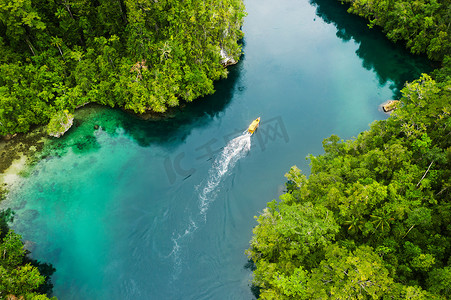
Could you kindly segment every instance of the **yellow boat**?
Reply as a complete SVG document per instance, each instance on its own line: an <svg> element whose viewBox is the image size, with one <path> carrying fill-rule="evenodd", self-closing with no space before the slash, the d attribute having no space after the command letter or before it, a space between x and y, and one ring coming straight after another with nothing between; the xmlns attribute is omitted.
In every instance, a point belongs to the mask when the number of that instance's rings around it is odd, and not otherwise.
<svg viewBox="0 0 451 300"><path fill-rule="evenodd" d="M260 121L260 117L259 117L253 121L248 128L248 132L251 134L253 134L259 125Z"/></svg>

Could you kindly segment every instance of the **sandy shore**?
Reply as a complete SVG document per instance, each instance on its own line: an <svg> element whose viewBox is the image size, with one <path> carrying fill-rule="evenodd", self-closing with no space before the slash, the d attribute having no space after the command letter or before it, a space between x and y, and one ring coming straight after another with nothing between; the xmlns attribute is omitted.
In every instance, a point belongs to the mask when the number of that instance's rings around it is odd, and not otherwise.
<svg viewBox="0 0 451 300"><path fill-rule="evenodd" d="M43 128L38 128L29 133L19 135L9 140L0 140L0 200L4 198L9 188L21 178L21 173L26 170L27 166L36 161L35 156L43 147L46 139Z"/></svg>
<svg viewBox="0 0 451 300"><path fill-rule="evenodd" d="M13 183L19 179L20 175L19 175L22 170L24 170L25 166L26 166L27 158L23 153L18 154L20 155L18 159L15 159L7 170L0 174L0 185L2 186L6 186L7 188L13 184Z"/></svg>

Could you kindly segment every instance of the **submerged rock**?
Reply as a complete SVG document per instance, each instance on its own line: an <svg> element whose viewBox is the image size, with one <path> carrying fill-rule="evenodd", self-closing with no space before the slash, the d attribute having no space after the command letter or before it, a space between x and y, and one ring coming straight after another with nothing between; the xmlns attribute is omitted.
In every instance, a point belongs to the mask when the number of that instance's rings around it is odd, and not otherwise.
<svg viewBox="0 0 451 300"><path fill-rule="evenodd" d="M37 210L29 209L25 211L21 214L21 219L26 222L29 223L30 223L38 218L40 214L39 213Z"/></svg>
<svg viewBox="0 0 451 300"><path fill-rule="evenodd" d="M36 245L35 242L29 240L25 240L24 243L24 248L29 251L32 252L36 249Z"/></svg>

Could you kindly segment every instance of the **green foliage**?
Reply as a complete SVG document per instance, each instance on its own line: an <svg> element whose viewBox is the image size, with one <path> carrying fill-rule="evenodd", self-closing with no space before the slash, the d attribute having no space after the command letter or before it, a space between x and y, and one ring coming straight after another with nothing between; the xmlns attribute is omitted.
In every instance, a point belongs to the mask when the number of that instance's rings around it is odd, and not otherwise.
<svg viewBox="0 0 451 300"><path fill-rule="evenodd" d="M257 219L258 224L254 229L248 256L255 263L254 284L260 288L260 298L265 299L403 299L407 298L422 299L441 298L449 295L450 275L449 269L451 206L449 202L451 181L451 80L437 82L424 73L421 78L408 84L402 91L401 105L388 120L373 122L370 130L362 133L355 139L344 142L334 135L324 140L323 145L325 153L317 157L311 156L311 174L308 179L295 165L287 174L287 193L280 197L280 202L270 202Z"/></svg>
<svg viewBox="0 0 451 300"><path fill-rule="evenodd" d="M70 127L71 127L74 116L66 110L62 111L59 111L52 116L50 121L48 125L47 126L47 133L52 136L58 137L65 133Z"/></svg>
<svg viewBox="0 0 451 300"><path fill-rule="evenodd" d="M0 240L3 240L8 232L9 230L9 228L8 223L12 222L14 217L14 213L10 208L3 210L0 211Z"/></svg>
<svg viewBox="0 0 451 300"><path fill-rule="evenodd" d="M8 224L12 219L12 214L10 210L0 211L0 217L1 233L7 230L5 234L1 234L0 246L0 299L16 299L12 297L28 299L49 299L44 295L38 293L38 288L47 280L40 274L39 269L26 261L26 251L21 240L21 236L8 229Z"/></svg>
<svg viewBox="0 0 451 300"><path fill-rule="evenodd" d="M307 285L308 287L307 292L311 298L332 299L341 298L345 296L350 299L377 299L389 292L393 281L389 276L389 272L384 266L383 260L375 253L372 248L364 245L351 252L345 248L334 245L328 248L326 254L326 258L320 263L319 267L313 269Z"/></svg>
<svg viewBox="0 0 451 300"><path fill-rule="evenodd" d="M439 294L443 296L449 296L451 292L451 266L450 268L449 266L441 269L436 269L432 270L429 274L428 282L429 290L434 293Z"/></svg>
<svg viewBox="0 0 451 300"><path fill-rule="evenodd" d="M381 26L386 33L388 38L394 41L402 40L406 42L406 46L414 53L427 53L430 59L439 60L443 60L444 56L451 54L451 28L449 25L451 21L451 6L449 0L418 0L414 1L406 0L341 0L339 1L351 3L348 11L368 19L370 28L375 25Z"/></svg>
<svg viewBox="0 0 451 300"><path fill-rule="evenodd" d="M189 101L214 92L213 81L227 76L227 71L222 64L221 50L237 62L242 48L237 42L243 35L240 29L245 14L242 0L226 0L156 1L150 0L128 1L94 1L78 0L57 2L45 0L1 1L0 3L0 49L2 53L0 60L0 135L25 132L34 124L47 124L56 112L66 110L72 113L75 108L88 102L94 102L113 107L118 106L140 113L147 111L164 112L167 108L179 105L179 101Z"/></svg>

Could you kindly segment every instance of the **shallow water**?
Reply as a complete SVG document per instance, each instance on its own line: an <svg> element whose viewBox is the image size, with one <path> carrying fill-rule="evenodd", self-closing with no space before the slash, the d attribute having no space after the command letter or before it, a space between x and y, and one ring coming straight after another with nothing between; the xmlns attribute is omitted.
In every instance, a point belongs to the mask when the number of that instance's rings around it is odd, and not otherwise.
<svg viewBox="0 0 451 300"><path fill-rule="evenodd" d="M93 106L77 112L77 125L64 137L47 146L40 161L10 194L6 204L17 211L14 227L29 243L33 256L53 264L57 270L53 277L55 296L61 299L253 299L249 284L251 275L244 252L249 244L256 216L273 199L283 192L284 175L294 163L308 174L307 154L322 154L321 141L332 134L350 138L367 129L370 122L387 117L378 109L381 103L396 96L405 81L414 79L422 72L431 70L426 60L411 56L407 52L385 40L381 32L367 29L365 21L347 14L345 8L334 0L282 0L277 2L266 0L247 0L247 16L243 29L246 35L243 47L245 54L239 64L230 68L229 78L216 84L216 93L176 111L166 120L143 121L122 112ZM259 116L263 117L261 126L251 138L241 134L251 121Z"/></svg>

